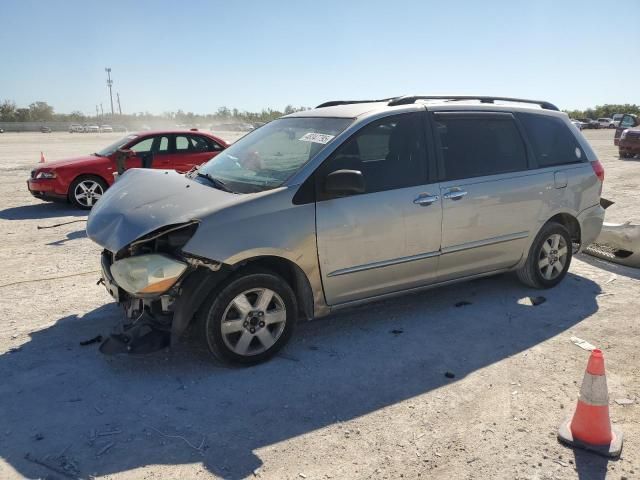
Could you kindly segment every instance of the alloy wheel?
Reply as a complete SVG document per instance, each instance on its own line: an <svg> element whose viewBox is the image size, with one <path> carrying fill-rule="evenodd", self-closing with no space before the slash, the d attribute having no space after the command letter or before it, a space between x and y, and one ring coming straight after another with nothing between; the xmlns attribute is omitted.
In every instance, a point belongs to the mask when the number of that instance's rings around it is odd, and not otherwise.
<svg viewBox="0 0 640 480"><path fill-rule="evenodd" d="M247 356L256 355L266 351L274 345L282 334L285 328L287 316L286 307L281 297L273 291L267 288L260 288L245 291L236 296L225 309L222 319L221 326L222 337L226 346L237 355Z"/></svg>
<svg viewBox="0 0 640 480"><path fill-rule="evenodd" d="M100 199L104 192L103 188L97 181L88 179L80 182L74 190L74 196L76 201L83 206L87 207L91 207Z"/></svg>
<svg viewBox="0 0 640 480"><path fill-rule="evenodd" d="M542 277L546 280L552 280L558 277L563 271L567 261L568 247L564 237L559 234L552 234L544 241L540 250L538 262L538 267Z"/></svg>

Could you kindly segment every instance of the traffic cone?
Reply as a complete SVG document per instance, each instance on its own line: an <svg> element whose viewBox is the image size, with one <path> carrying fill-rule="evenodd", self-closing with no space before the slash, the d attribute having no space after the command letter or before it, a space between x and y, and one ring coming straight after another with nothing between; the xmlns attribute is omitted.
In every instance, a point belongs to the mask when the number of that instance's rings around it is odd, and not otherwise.
<svg viewBox="0 0 640 480"><path fill-rule="evenodd" d="M45 157L42 151L41 150L40 162L38 163L45 163Z"/></svg>
<svg viewBox="0 0 640 480"><path fill-rule="evenodd" d="M584 377L574 415L561 424L558 434L558 441L568 445L586 449L610 457L618 457L621 453L623 442L622 432L612 426L609 415L608 394L604 364L604 358L601 350L595 348L591 353Z"/></svg>

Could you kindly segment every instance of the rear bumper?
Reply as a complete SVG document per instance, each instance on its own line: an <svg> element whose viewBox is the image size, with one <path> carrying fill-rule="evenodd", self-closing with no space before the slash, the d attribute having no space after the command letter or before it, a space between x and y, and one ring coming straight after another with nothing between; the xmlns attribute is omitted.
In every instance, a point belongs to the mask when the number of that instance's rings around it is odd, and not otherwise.
<svg viewBox="0 0 640 480"><path fill-rule="evenodd" d="M577 218L580 224L581 230L581 240L580 251L582 251L596 239L601 232L605 214L604 208L600 205L597 205L586 209L579 214Z"/></svg>
<svg viewBox="0 0 640 480"><path fill-rule="evenodd" d="M620 153L632 153L636 154L640 153L640 137L636 137L632 138L627 137L626 139L619 140L618 145Z"/></svg>

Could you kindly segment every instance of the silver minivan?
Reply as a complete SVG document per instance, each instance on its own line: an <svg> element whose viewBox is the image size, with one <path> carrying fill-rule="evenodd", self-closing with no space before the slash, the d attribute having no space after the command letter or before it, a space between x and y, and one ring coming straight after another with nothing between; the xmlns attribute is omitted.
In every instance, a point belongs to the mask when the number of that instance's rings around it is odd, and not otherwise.
<svg viewBox="0 0 640 480"><path fill-rule="evenodd" d="M574 253L591 243L601 230L604 213L599 201L605 172L589 144L564 113L548 102L492 97L446 96L412 96L373 101L334 101L272 121L250 133L193 172L183 175L172 171L133 169L126 172L105 194L88 216L87 235L102 246L102 282L127 314L101 348L104 353L145 353L176 343L192 323L212 353L221 361L250 364L270 358L289 341L298 320L317 318L346 307L435 286L511 271L529 288L551 288L564 279Z"/></svg>

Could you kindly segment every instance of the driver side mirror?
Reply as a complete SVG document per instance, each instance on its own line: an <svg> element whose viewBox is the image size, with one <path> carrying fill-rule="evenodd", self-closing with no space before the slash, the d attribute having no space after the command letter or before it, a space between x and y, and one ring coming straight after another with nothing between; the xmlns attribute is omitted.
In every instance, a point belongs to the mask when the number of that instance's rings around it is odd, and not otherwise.
<svg viewBox="0 0 640 480"><path fill-rule="evenodd" d="M363 193L365 192L365 180L361 171L355 170L351 170L341 169L333 172L327 175L324 185L325 192L340 196Z"/></svg>

